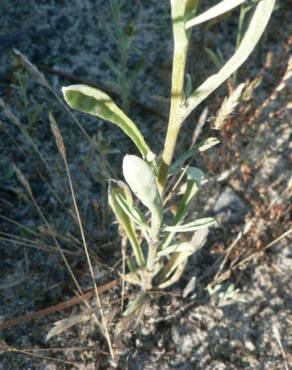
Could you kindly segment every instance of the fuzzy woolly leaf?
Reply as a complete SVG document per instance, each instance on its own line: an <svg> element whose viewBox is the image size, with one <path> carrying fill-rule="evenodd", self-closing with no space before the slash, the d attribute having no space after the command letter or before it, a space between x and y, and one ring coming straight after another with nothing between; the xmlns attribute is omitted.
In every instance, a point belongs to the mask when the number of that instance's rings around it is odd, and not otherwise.
<svg viewBox="0 0 292 370"><path fill-rule="evenodd" d="M72 85L67 87L63 87L62 90L64 97L70 107L77 110L103 119L111 122L119 127L129 136L145 159L150 162L154 160L155 157L146 143L140 131L134 123L113 101L109 96L100 90L86 85Z"/></svg>
<svg viewBox="0 0 292 370"><path fill-rule="evenodd" d="M134 155L125 155L123 162L123 173L126 180L131 189L138 198L150 211L155 213L159 216L162 212L162 203L160 195L158 189L154 172L151 168L145 161L138 157Z"/></svg>

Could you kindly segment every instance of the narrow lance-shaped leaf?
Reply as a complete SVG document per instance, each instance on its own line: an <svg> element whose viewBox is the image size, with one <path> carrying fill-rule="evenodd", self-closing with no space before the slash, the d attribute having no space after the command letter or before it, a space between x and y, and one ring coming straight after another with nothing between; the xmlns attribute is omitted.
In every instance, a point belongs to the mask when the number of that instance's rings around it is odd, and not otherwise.
<svg viewBox="0 0 292 370"><path fill-rule="evenodd" d="M129 190L126 184L121 181L117 181L111 180L109 188L109 203L112 208L119 223L124 230L129 240L133 250L138 266L144 266L145 262L141 247L137 237L135 227L133 223L129 217L126 213L122 208L117 200L117 196L121 195L126 198L129 203L131 202L131 195Z"/></svg>
<svg viewBox="0 0 292 370"><path fill-rule="evenodd" d="M221 59L221 56L216 54L212 49L205 47L204 49L207 54L214 65L218 70L224 65L224 64Z"/></svg>
<svg viewBox="0 0 292 370"><path fill-rule="evenodd" d="M225 65L221 68L219 72L208 78L202 85L197 88L187 100L185 105L182 109L182 119L185 120L190 113L204 100L217 88L233 74L246 60L254 49L263 33L271 16L276 0L260 0L257 6L248 28L238 49Z"/></svg>
<svg viewBox="0 0 292 370"><path fill-rule="evenodd" d="M181 242L183 243L179 243L171 245L168 247L158 252L158 255L159 257L166 256L173 253L180 252L194 253L195 251L195 249L191 242Z"/></svg>
<svg viewBox="0 0 292 370"><path fill-rule="evenodd" d="M146 161L152 162L155 157L146 143L140 131L134 123L113 101L109 96L100 90L89 86L79 84L81 85L72 85L67 87L63 87L62 90L66 101L70 107L77 110L103 119L111 122L121 128L130 138L134 143Z"/></svg>
<svg viewBox="0 0 292 370"><path fill-rule="evenodd" d="M193 221L183 225L167 226L166 226L164 230L166 231L173 232L189 232L198 230L205 227L209 227L215 224L216 222L217 221L213 218L207 217L209 218L196 219L198 220Z"/></svg>
<svg viewBox="0 0 292 370"><path fill-rule="evenodd" d="M198 191L201 183L204 177L204 173L199 169L194 167L189 167L187 171L187 188L183 197L181 201L175 217L174 224L176 225L182 221L188 210L192 200L195 195Z"/></svg>
<svg viewBox="0 0 292 370"><path fill-rule="evenodd" d="M197 16L190 19L186 22L186 27L187 29L205 22L217 17L231 10L247 1L248 0L223 0L203 13Z"/></svg>
<svg viewBox="0 0 292 370"><path fill-rule="evenodd" d="M116 194L116 199L118 203L123 210L129 217L131 220L139 226L146 240L149 241L149 233L148 235L149 230L149 226L146 221L143 214L142 213L139 209L134 207L133 204L127 202L127 200L120 194Z"/></svg>
<svg viewBox="0 0 292 370"><path fill-rule="evenodd" d="M202 141L181 155L172 165L170 171L172 173L178 170L182 166L185 161L192 157L199 152L202 152L207 150L220 143L220 140L215 137L210 137Z"/></svg>
<svg viewBox="0 0 292 370"><path fill-rule="evenodd" d="M160 289L164 289L167 288L177 282L181 277L186 267L188 260L188 256L186 256L183 260L176 268L174 272L169 279L158 285L159 290Z"/></svg>
<svg viewBox="0 0 292 370"><path fill-rule="evenodd" d="M172 255L167 264L165 267L164 278L166 278L170 276L173 271L185 261L189 257L194 253L190 251L185 251L183 252L179 252L172 254Z"/></svg>
<svg viewBox="0 0 292 370"><path fill-rule="evenodd" d="M166 227L165 231L170 231L170 232L161 245L160 250L163 250L169 246L176 232L176 229L168 229L172 227L174 228L182 223L185 216L189 208L191 202L195 195L198 191L202 180L203 180L204 174L199 168L189 167L187 171L187 188L181 201L173 221L173 226Z"/></svg>
<svg viewBox="0 0 292 370"><path fill-rule="evenodd" d="M131 204L127 203L126 199L120 194L117 194L116 198L119 204L124 211L130 218L130 219L138 225L142 227L149 228L145 219L142 213L143 212L141 212Z"/></svg>
<svg viewBox="0 0 292 370"><path fill-rule="evenodd" d="M190 250L187 249L173 253L167 263L161 271L158 277L158 281L159 283L158 288L163 289L175 283L181 276L185 268L188 259L195 251L194 249Z"/></svg>

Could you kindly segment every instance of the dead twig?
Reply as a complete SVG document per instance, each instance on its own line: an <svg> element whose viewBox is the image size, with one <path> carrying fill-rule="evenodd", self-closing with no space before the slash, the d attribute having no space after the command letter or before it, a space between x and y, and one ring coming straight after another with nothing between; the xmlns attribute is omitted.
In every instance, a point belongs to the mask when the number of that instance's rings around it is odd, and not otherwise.
<svg viewBox="0 0 292 370"><path fill-rule="evenodd" d="M78 304L84 301L91 299L95 293L95 289L92 289L79 296L76 296L69 299L60 303L40 310L36 312L25 315L8 320L0 324L0 331L6 329L29 322L33 320L38 320L50 314L65 310L66 309ZM113 288L119 284L119 278L97 288L100 295L101 294Z"/></svg>

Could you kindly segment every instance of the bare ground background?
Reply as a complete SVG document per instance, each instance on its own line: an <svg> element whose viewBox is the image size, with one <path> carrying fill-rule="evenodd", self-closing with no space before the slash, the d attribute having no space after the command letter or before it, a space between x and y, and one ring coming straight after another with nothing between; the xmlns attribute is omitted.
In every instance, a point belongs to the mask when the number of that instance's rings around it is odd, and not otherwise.
<svg viewBox="0 0 292 370"><path fill-rule="evenodd" d="M291 64L288 71L288 60L291 53L291 10L287 1L279 1L265 35L250 59L238 73L238 82L262 80L249 99L245 100L220 133L221 144L194 161L206 173L209 183L204 186L193 205L193 216L214 215L218 220L218 227L210 229L206 244L190 261L181 281L167 292L154 294L141 324L135 329L130 328L119 334L121 293L120 284L102 294L102 301L109 321L120 369L288 369L292 362L291 235L281 236L291 229ZM9 319L58 304L75 295L75 288L52 240L52 232L60 242L84 291L92 289L92 283L82 248L64 168L50 129L48 113L52 111L58 123L66 144L72 176L99 287L117 278L121 267L121 244L113 217L106 205L108 162L111 175L121 176L121 161L125 153L134 153L135 149L119 131L108 124L81 114L75 114L91 139L87 139L55 96L21 65L13 53L13 48L18 49L43 72L54 92L60 96L60 87L74 82L74 77L112 87L115 77L104 61L105 56L119 68L117 46L109 35L114 29L107 1L88 0L62 1L6 1L0 3L0 96L6 104L7 112L0 112L0 313L2 324ZM158 152L163 140L166 124L160 113L167 116L172 46L168 2L125 1L122 10L122 22L132 43L128 67L129 73L140 63L141 68L133 86L132 101L128 111L138 124L153 149ZM56 321L84 313L86 307L81 303L34 320L1 330L0 369L110 369L108 349L92 317L77 324L46 342L46 335ZM231 55L235 43L237 11L209 27L201 27L193 32L188 68L196 86L216 69L204 51L204 47L220 50L224 59ZM225 85L212 95L187 122L180 138L177 156L188 148L195 127L204 108L209 107L208 118L214 116L228 90ZM12 164L16 164L28 179L35 198L51 227L45 225L16 176ZM257 257L228 273L229 267L254 253ZM206 289L209 283L221 284L220 291L210 295ZM201 134L202 139L211 134L210 124L206 123ZM219 277L215 277L228 250L229 255ZM129 288L126 298L135 293Z"/></svg>

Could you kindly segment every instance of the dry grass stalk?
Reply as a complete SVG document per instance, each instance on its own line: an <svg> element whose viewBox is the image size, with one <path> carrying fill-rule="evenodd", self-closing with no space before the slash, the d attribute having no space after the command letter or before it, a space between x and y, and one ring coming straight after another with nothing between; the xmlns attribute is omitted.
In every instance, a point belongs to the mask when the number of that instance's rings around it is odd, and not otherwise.
<svg viewBox="0 0 292 370"><path fill-rule="evenodd" d="M272 93L269 97L265 99L261 105L256 109L254 114L252 116L248 122L248 126L254 123L261 115L264 110L274 101L275 101L278 96L286 87L288 83L292 76L292 57L291 55L288 61L287 66L287 67L283 76L281 80Z"/></svg>
<svg viewBox="0 0 292 370"><path fill-rule="evenodd" d="M71 194L78 223L80 231L86 257L92 279L94 287L96 298L96 303L99 310L100 311L101 323L98 321L100 328L104 335L107 341L112 360L114 366L116 365L115 354L112 345L110 335L108 330L107 323L103 310L100 297L96 283L93 269L91 259L89 253L87 244L81 219L76 199L71 176L67 160L66 152L64 142L60 131L54 118L52 114L50 114L51 129L55 137L57 147L63 159L69 183Z"/></svg>
<svg viewBox="0 0 292 370"><path fill-rule="evenodd" d="M29 196L32 203L36 209L47 228L52 231L52 237L60 253L65 264L80 295L84 295L81 288L71 268L66 256L65 256L64 252L59 243L53 231L51 226L36 201L33 194L29 183L26 179L25 177L19 169L14 165L14 169L17 176L19 180L20 181L27 192Z"/></svg>

